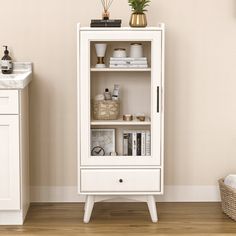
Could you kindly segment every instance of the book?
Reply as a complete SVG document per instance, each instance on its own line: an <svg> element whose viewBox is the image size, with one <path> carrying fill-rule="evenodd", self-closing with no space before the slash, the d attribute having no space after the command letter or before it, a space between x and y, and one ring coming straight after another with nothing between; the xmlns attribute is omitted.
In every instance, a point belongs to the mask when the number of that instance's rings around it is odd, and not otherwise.
<svg viewBox="0 0 236 236"><path fill-rule="evenodd" d="M124 156L128 156L128 141L129 137L128 133L125 133L124 131L123 136L123 154Z"/></svg>
<svg viewBox="0 0 236 236"><path fill-rule="evenodd" d="M143 131L141 133L141 155L144 156L146 155L146 133L147 132Z"/></svg>
<svg viewBox="0 0 236 236"><path fill-rule="evenodd" d="M110 65L147 65L147 61L128 61L116 60L112 60L111 62L110 60Z"/></svg>
<svg viewBox="0 0 236 236"><path fill-rule="evenodd" d="M150 156L151 154L151 132L150 131L146 131L146 156Z"/></svg>
<svg viewBox="0 0 236 236"><path fill-rule="evenodd" d="M141 156L142 152L141 151L142 141L141 140L142 136L141 131L137 133L137 156Z"/></svg>
<svg viewBox="0 0 236 236"><path fill-rule="evenodd" d="M147 63L146 65L128 65L128 68L147 68L148 67Z"/></svg>
<svg viewBox="0 0 236 236"><path fill-rule="evenodd" d="M132 65L147 65L147 61L141 61L143 60L137 61L139 60L136 60L128 62Z"/></svg>
<svg viewBox="0 0 236 236"><path fill-rule="evenodd" d="M129 57L115 58L117 57L112 57L111 56L110 61L147 61L147 58L145 57L135 58Z"/></svg>
<svg viewBox="0 0 236 236"><path fill-rule="evenodd" d="M150 156L151 154L151 132L148 130L124 130L123 133L123 155L126 156Z"/></svg>
<svg viewBox="0 0 236 236"><path fill-rule="evenodd" d="M92 23L91 22L90 27L121 27L121 25L120 24L110 23Z"/></svg>
<svg viewBox="0 0 236 236"><path fill-rule="evenodd" d="M93 19L92 18L91 23L114 23L121 24L122 22L122 20L118 19L111 19L107 20L99 19Z"/></svg>
<svg viewBox="0 0 236 236"><path fill-rule="evenodd" d="M129 63L126 61L121 61L123 60L119 61L118 60L116 61L110 61L110 65L126 65Z"/></svg>
<svg viewBox="0 0 236 236"><path fill-rule="evenodd" d="M115 19L108 20L96 19L92 19L91 22L90 27L121 27L121 22L123 21Z"/></svg>
<svg viewBox="0 0 236 236"><path fill-rule="evenodd" d="M137 133L134 131L132 132L133 136L132 145L133 143L132 148L132 156L137 156Z"/></svg>
<svg viewBox="0 0 236 236"><path fill-rule="evenodd" d="M132 155L133 147L132 149L133 145L133 137L132 133L128 133L128 156L132 156Z"/></svg>
<svg viewBox="0 0 236 236"><path fill-rule="evenodd" d="M112 68L129 68L129 65L125 64L124 65L110 64L109 67Z"/></svg>
<svg viewBox="0 0 236 236"><path fill-rule="evenodd" d="M111 68L148 68L148 65L127 65L129 64L125 65L121 65L113 64L115 65L111 64L108 66Z"/></svg>

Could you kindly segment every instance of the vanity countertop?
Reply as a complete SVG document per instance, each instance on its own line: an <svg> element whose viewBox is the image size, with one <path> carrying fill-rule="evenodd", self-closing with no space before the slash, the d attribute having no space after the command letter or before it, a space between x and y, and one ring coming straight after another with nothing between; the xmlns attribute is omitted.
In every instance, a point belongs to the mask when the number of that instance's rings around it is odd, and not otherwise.
<svg viewBox="0 0 236 236"><path fill-rule="evenodd" d="M17 62L13 63L13 73L11 74L2 74L0 71L0 89L23 89L31 82L32 78L32 63L24 62Z"/></svg>

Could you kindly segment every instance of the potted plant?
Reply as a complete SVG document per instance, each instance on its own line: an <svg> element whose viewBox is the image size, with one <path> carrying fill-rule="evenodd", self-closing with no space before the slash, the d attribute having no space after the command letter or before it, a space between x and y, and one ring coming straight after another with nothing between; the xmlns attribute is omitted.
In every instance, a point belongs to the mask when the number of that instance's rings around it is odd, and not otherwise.
<svg viewBox="0 0 236 236"><path fill-rule="evenodd" d="M131 16L130 22L130 26L133 27L146 27L147 25L147 21L145 11L147 11L146 8L147 7L149 6L150 0L128 0L128 2L131 7L133 12Z"/></svg>

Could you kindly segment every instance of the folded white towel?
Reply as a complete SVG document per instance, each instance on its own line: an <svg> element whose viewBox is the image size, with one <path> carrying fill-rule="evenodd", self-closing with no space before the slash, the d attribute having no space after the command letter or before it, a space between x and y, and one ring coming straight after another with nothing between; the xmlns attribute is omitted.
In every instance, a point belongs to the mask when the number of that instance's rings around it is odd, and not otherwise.
<svg viewBox="0 0 236 236"><path fill-rule="evenodd" d="M224 182L225 184L231 187L236 189L236 175L229 175L225 178Z"/></svg>

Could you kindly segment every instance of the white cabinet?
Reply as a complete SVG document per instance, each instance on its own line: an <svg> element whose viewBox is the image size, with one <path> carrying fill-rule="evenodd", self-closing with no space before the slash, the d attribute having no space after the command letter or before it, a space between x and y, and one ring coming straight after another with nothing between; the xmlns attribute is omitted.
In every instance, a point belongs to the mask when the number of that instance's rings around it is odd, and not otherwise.
<svg viewBox="0 0 236 236"><path fill-rule="evenodd" d="M28 147L29 140L28 131L29 133L28 124L28 86L24 90L0 90L0 225L12 225L23 224L30 202L29 195L29 145Z"/></svg>
<svg viewBox="0 0 236 236"><path fill-rule="evenodd" d="M164 40L165 29L163 24L158 27L136 28L90 28L78 26L78 137L78 192L87 196L85 211L84 222L89 222L94 202L111 198L113 196L128 196L136 200L146 201L152 218L153 223L157 221L157 216L155 200L153 196L163 194L164 161L163 155L164 151ZM119 84L121 89L120 98L120 116L115 120L98 120L94 119L94 109L93 105L95 96L103 93L106 88L112 89L115 84ZM114 50L118 48L126 49L128 55L130 47L133 43L141 44L143 48L143 57L147 59L148 64L147 67L118 67L114 68L109 66L109 62ZM105 68L96 68L97 59L95 45L101 43L105 43L107 47L105 59ZM94 130L101 131L107 130L114 130L113 133L114 138L107 133L105 137L114 148L112 156L104 150L106 144L102 144L101 138L102 134L99 136L94 135ZM124 138L127 133L129 138L127 143L133 142L132 147L133 152L127 155L125 150ZM123 114L132 114L136 119L129 122L122 120ZM150 145L150 150L143 154L135 145L139 145L139 147L145 149L146 145ZM135 117L141 113L145 115L145 121L140 121ZM141 145L141 136L143 140L150 140ZM103 152L105 155L98 155ZM93 152L95 147L97 151Z"/></svg>
<svg viewBox="0 0 236 236"><path fill-rule="evenodd" d="M0 115L0 146L1 144L0 153L0 163L1 161L0 168L0 210L20 210L20 184L19 153L19 119L18 115Z"/></svg>

